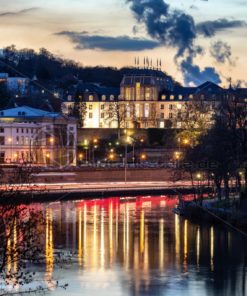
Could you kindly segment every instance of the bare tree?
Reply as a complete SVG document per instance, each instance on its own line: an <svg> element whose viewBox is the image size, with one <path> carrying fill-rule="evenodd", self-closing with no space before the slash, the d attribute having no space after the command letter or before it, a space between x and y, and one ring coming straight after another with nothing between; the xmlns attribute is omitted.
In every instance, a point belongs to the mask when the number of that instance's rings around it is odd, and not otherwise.
<svg viewBox="0 0 247 296"><path fill-rule="evenodd" d="M44 247L43 243L45 234L46 221L44 217L44 213L31 206L27 206L20 204L20 198L24 196L27 197L32 195L32 175L35 171L32 167L22 166L10 171L1 169L0 174L0 234L1 238L0 257L0 276L2 283L0 290L0 296L7 295L11 295L11 289L15 289L13 293L15 294L27 292L28 293L48 290L48 287L39 284L30 290L25 287L36 280L36 275L32 267L38 264L44 264ZM52 281L53 287L58 287L60 283ZM66 288L67 284L60 287Z"/></svg>

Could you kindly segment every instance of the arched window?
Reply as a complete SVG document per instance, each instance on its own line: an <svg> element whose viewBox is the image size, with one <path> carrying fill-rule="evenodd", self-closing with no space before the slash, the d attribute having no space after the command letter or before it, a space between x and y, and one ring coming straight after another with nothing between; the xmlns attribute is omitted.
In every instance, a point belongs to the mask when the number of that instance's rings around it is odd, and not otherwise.
<svg viewBox="0 0 247 296"><path fill-rule="evenodd" d="M93 101L93 95L89 95L89 101Z"/></svg>
<svg viewBox="0 0 247 296"><path fill-rule="evenodd" d="M114 95L110 95L110 100L113 101L114 99Z"/></svg>
<svg viewBox="0 0 247 296"><path fill-rule="evenodd" d="M106 95L102 95L102 101L105 101L106 99Z"/></svg>

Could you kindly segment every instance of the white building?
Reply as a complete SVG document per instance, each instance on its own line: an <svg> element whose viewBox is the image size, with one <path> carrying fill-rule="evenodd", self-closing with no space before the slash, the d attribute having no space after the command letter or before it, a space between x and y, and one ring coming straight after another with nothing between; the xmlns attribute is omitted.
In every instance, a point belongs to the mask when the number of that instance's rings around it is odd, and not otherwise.
<svg viewBox="0 0 247 296"><path fill-rule="evenodd" d="M30 79L29 78L21 77L9 77L8 73L0 73L0 83L5 83L7 90L16 96L24 96L28 94L29 87L30 83Z"/></svg>
<svg viewBox="0 0 247 296"><path fill-rule="evenodd" d="M30 163L38 165L63 166L64 165L76 165L77 124L77 121L73 118L62 115L58 113L54 113L25 106L11 109L8 109L0 111L0 163Z"/></svg>

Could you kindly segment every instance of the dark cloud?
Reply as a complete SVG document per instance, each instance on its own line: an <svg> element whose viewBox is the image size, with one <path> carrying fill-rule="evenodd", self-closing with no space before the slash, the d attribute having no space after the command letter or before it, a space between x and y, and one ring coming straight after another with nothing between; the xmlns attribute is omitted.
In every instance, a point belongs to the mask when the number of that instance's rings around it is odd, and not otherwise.
<svg viewBox="0 0 247 296"><path fill-rule="evenodd" d="M30 12L40 9L37 7L32 7L30 8L24 9L14 12L8 12L10 11L0 13L0 17L12 16L16 16L24 14Z"/></svg>
<svg viewBox="0 0 247 296"><path fill-rule="evenodd" d="M146 29L149 36L168 46L174 47L178 49L177 53L177 57L182 56L185 52L187 50L194 52L194 48L193 43L196 37L196 28L194 20L191 16L179 10L171 10L169 5L165 1L161 0L127 0L128 3L130 3L130 7L139 23L143 23Z"/></svg>
<svg viewBox="0 0 247 296"><path fill-rule="evenodd" d="M152 40L136 38L131 38L127 36L120 36L114 37L98 35L90 35L86 32L79 32L63 31L55 34L57 35L66 36L76 45L76 49L93 49L107 51L139 51L153 49L159 47L160 43L156 41Z"/></svg>
<svg viewBox="0 0 247 296"><path fill-rule="evenodd" d="M196 27L198 33L203 35L206 37L213 37L217 32L226 30L230 29L239 28L247 26L247 24L245 21L237 20L218 19L218 20L209 21L205 21L197 24Z"/></svg>
<svg viewBox="0 0 247 296"><path fill-rule="evenodd" d="M193 64L193 59L192 61L190 56L181 62L181 69L183 73L184 77L184 82L189 85L193 84L194 85L198 85L208 81L215 82L213 83L220 84L221 80L219 75L213 67L205 67L205 68L201 70L199 66Z"/></svg>
<svg viewBox="0 0 247 296"><path fill-rule="evenodd" d="M232 53L231 46L225 42L220 41L216 41L218 42L214 42L211 46L210 51L211 56L219 63L223 64L227 62L229 62L229 64L234 65L234 63L232 59Z"/></svg>
<svg viewBox="0 0 247 296"><path fill-rule="evenodd" d="M202 47L196 45L195 43L198 36L198 29L192 16L180 10L175 9L171 9L165 0L126 0L134 14L138 22L144 24L144 25L149 36L163 44L177 49L175 57L175 61L182 71L184 78L184 82L187 84L199 84L209 80L216 83L220 83L221 81L220 76L213 67L207 67L201 71L200 66L194 65L194 58L199 54L203 54L204 51Z"/></svg>

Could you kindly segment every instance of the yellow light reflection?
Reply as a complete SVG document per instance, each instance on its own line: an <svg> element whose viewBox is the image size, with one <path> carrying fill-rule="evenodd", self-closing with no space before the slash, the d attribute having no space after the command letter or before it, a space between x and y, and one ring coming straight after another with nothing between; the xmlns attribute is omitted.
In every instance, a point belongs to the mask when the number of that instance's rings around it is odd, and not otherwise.
<svg viewBox="0 0 247 296"><path fill-rule="evenodd" d="M83 210L79 209L78 226L78 258L79 266L83 265L82 264L82 211Z"/></svg>
<svg viewBox="0 0 247 296"><path fill-rule="evenodd" d="M144 251L144 242L145 236L144 232L145 222L145 214L143 209L141 210L140 219L140 254L142 255Z"/></svg>
<svg viewBox="0 0 247 296"><path fill-rule="evenodd" d="M197 263L197 267L199 267L200 263L200 226L198 226L197 231L196 245L196 249Z"/></svg>
<svg viewBox="0 0 247 296"><path fill-rule="evenodd" d="M53 248L53 215L52 210L51 208L47 208L46 213L46 243L45 252L46 264L46 268L45 279L48 284L48 286L52 287L52 275L54 266L54 262L53 253L54 253Z"/></svg>
<svg viewBox="0 0 247 296"><path fill-rule="evenodd" d="M84 205L83 222L83 247L84 261L85 266L87 263L87 206L85 203Z"/></svg>
<svg viewBox="0 0 247 296"><path fill-rule="evenodd" d="M211 271L215 270L214 269L214 230L213 225L210 229L210 263Z"/></svg>
<svg viewBox="0 0 247 296"><path fill-rule="evenodd" d="M127 270L129 267L129 206L127 202L126 207L126 252L125 250L126 254L126 260L125 265Z"/></svg>
<svg viewBox="0 0 247 296"><path fill-rule="evenodd" d="M186 219L184 222L184 266L187 271L187 269L188 249L188 222Z"/></svg>
<svg viewBox="0 0 247 296"><path fill-rule="evenodd" d="M163 270L164 266L164 219L160 219L159 224L159 267L161 271Z"/></svg>
<svg viewBox="0 0 247 296"><path fill-rule="evenodd" d="M101 267L104 268L105 260L104 262L105 258L105 254L104 237L104 210L102 207L101 212L101 237L100 246L101 262Z"/></svg>
<svg viewBox="0 0 247 296"><path fill-rule="evenodd" d="M178 261L180 258L180 220L178 215L175 215L175 248L176 260Z"/></svg>
<svg viewBox="0 0 247 296"><path fill-rule="evenodd" d="M110 205L109 214L109 246L110 260L110 264L112 264L113 252L113 206L111 201Z"/></svg>
<svg viewBox="0 0 247 296"><path fill-rule="evenodd" d="M97 247L97 207L98 206L94 205L94 209L93 213L94 211L93 226L93 266L96 267L97 265L97 256L98 252Z"/></svg>

